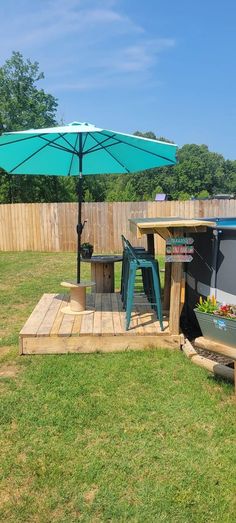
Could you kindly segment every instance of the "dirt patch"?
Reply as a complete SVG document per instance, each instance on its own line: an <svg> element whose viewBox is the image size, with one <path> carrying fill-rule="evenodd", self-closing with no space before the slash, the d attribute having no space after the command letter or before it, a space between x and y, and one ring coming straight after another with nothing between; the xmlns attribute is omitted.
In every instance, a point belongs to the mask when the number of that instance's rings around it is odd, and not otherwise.
<svg viewBox="0 0 236 523"><path fill-rule="evenodd" d="M12 351L13 347L11 346L2 346L4 347L0 347L0 357L3 356L7 355L8 354Z"/></svg>
<svg viewBox="0 0 236 523"><path fill-rule="evenodd" d="M17 375L19 371L19 367L17 365L11 364L5 364L0 367L0 378L13 378Z"/></svg>
<svg viewBox="0 0 236 523"><path fill-rule="evenodd" d="M99 488L95 487L89 491L87 491L84 495L84 499L86 503L90 504L94 501L96 494L98 490L98 489Z"/></svg>

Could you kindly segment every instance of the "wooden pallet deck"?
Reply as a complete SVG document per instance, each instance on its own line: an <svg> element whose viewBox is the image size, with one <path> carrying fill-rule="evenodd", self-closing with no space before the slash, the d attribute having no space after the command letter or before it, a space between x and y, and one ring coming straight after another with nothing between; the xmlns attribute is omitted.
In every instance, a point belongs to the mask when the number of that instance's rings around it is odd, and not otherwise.
<svg viewBox="0 0 236 523"><path fill-rule="evenodd" d="M44 294L25 324L20 333L20 354L50 354L76 352L80 353L99 352L113 352L131 349L143 349L151 347L160 347L179 348L182 341L182 335L170 335L167 318L164 322L164 331L160 332L160 327L153 311L146 300L145 306L141 306L140 302L144 303L144 298L137 297L135 304L129 331L125 331L125 314L123 310L119 293L109 294L97 294L87 295L87 307L94 307L94 311L89 314L80 315L64 314L61 309L68 303L68 295L60 294Z"/></svg>

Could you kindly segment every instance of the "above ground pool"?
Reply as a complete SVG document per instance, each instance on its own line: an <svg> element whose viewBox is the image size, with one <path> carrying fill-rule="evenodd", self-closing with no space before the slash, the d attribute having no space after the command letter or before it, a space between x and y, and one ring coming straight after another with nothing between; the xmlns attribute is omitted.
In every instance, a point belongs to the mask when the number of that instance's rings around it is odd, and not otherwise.
<svg viewBox="0 0 236 523"><path fill-rule="evenodd" d="M216 223L217 228L231 228L236 229L236 217L232 217L234 218L217 218L213 219Z"/></svg>
<svg viewBox="0 0 236 523"><path fill-rule="evenodd" d="M196 317L192 311L198 301L200 296L204 298L210 295L215 295L217 302L224 302L230 304L236 304L236 217L226 218L206 218L210 221L215 221L216 227L208 226L206 233L194 233L190 235L194 238L194 253L192 262L186 264L186 311L189 319L193 320Z"/></svg>

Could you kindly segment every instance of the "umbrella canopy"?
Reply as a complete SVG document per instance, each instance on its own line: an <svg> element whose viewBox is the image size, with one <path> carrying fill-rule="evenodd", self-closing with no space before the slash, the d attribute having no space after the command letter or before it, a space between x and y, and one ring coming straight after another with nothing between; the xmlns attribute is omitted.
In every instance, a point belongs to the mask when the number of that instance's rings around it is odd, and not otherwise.
<svg viewBox="0 0 236 523"><path fill-rule="evenodd" d="M87 123L74 122L68 125L42 129L34 129L10 133L4 133L0 138L0 166L7 172L18 175L79 176L78 193L79 202L77 231L78 233L77 282L80 282L80 245L83 226L81 219L82 189L82 175L125 173L135 172L161 166L174 165L176 161L176 145L159 141L99 128Z"/></svg>

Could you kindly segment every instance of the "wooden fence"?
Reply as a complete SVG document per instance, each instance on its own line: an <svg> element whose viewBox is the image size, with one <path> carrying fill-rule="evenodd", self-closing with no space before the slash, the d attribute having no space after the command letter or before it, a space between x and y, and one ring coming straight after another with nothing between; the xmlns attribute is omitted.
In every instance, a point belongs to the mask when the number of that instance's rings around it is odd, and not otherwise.
<svg viewBox="0 0 236 523"><path fill-rule="evenodd" d="M121 249L121 232L134 244L139 245L144 244L144 240L139 241L130 233L128 219L134 217L161 217L170 216L191 218L225 216L236 216L236 200L218 200L202 201L197 201L139 202L83 203L83 219L87 220L83 234L83 241L88 241L94 245L94 251L98 253L119 253ZM47 252L70 251L76 251L77 203L38 203L36 204L0 204L0 251L43 251ZM157 252L164 253L164 242L158 236L155 240Z"/></svg>

